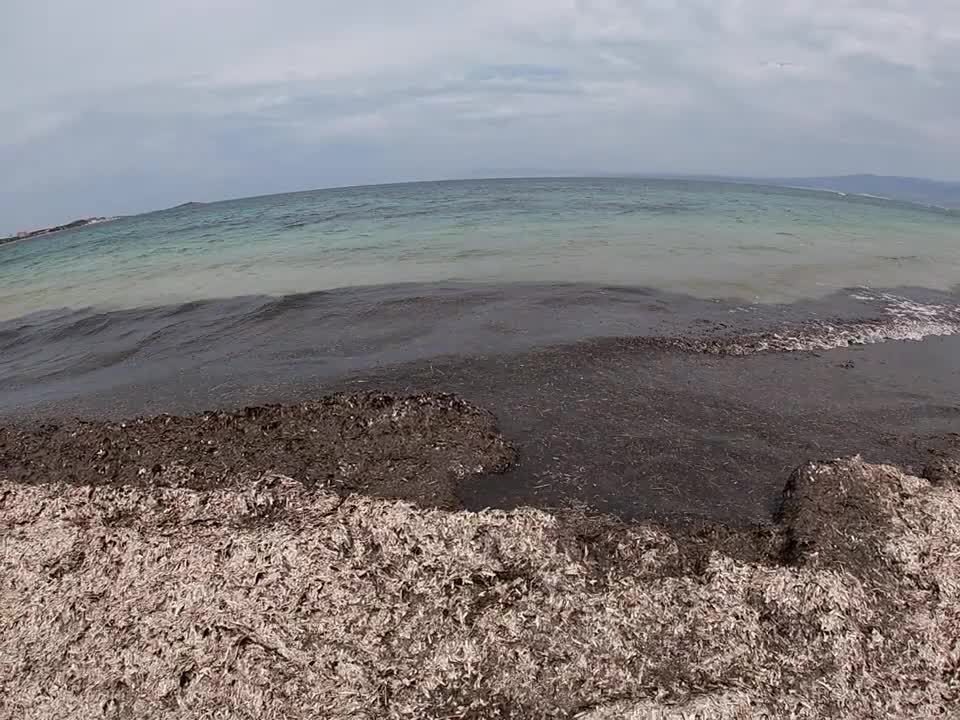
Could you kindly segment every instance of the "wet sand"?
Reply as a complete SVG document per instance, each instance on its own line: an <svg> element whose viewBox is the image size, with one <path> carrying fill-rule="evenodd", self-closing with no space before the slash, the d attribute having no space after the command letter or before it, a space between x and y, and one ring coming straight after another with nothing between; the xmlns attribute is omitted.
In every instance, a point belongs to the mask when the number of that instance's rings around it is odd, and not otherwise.
<svg viewBox="0 0 960 720"><path fill-rule="evenodd" d="M308 488L342 494L361 493L457 510L459 480L468 474L504 472L515 459L515 451L497 430L491 414L449 395L401 397L370 393L333 397L291 406L248 407L238 412L208 412L186 417L163 415L117 422L82 421L50 422L22 428L0 428L0 477L6 483L30 485L64 483L75 486L220 488L225 481L242 483L244 479L272 472L294 477Z"/></svg>
<svg viewBox="0 0 960 720"><path fill-rule="evenodd" d="M871 462L890 462L917 472L940 455L955 456L960 448L960 337L944 337L915 342L895 342L818 352L764 353L741 357L722 357L663 349L644 340L601 340L517 353L433 360L317 383L295 381L251 384L242 374L230 383L204 384L202 376L184 378L175 386L165 383L132 385L106 395L91 394L73 402L34 411L38 417L130 418L137 414L184 413L268 403L294 404L340 391L376 390L398 394L453 393L492 413L501 432L517 451L516 461L505 473L474 477L459 484L456 497L463 508L497 507L586 508L630 519L651 518L663 521L692 517L741 525L768 522L789 472L804 462L860 454ZM21 416L11 421L15 426L27 421Z"/></svg>
<svg viewBox="0 0 960 720"><path fill-rule="evenodd" d="M406 391L443 387L495 412L503 433L517 445L518 467L502 476L471 482L463 494L466 507L561 507L570 503L625 517L666 519L687 514L730 523L766 521L775 507L786 477L802 462L859 454L874 462L892 462L918 471L939 452L960 453L960 339L948 338L916 343L893 343L819 353L777 354L724 358L647 349L642 341L600 342L512 357L449 363L370 378L352 385L386 387Z"/></svg>

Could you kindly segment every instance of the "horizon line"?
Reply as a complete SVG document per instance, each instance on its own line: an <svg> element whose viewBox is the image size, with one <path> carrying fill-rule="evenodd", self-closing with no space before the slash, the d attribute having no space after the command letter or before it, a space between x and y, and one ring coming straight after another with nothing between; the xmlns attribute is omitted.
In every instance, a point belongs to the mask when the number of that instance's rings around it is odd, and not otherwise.
<svg viewBox="0 0 960 720"><path fill-rule="evenodd" d="M786 188L815 192L847 195L847 191L837 191L826 188L784 184L788 182L811 180L833 180L859 178L869 178L914 181L955 188L960 193L960 181L903 175L886 175L874 173L848 173L835 175L771 176L759 176L704 173L652 172L635 171L575 173L535 171L542 174L510 174L506 170L507 174L480 174L458 177L444 177L429 179L405 180L337 185L322 185L318 187L217 198L209 200L188 200L169 206L108 216L110 221L165 212L191 205L207 205L317 192L424 184L508 180L617 179L686 180ZM944 206L913 200L850 192L851 195L878 199L950 211L958 208ZM12 235L0 235L0 241L14 238L20 232L38 232L64 224L103 216L94 215L83 217L26 230L13 231Z"/></svg>

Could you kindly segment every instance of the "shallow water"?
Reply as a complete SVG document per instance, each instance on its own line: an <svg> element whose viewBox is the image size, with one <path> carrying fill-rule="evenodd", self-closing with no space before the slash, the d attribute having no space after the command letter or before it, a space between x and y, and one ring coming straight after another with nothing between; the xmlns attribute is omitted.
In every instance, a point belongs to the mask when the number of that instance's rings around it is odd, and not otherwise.
<svg viewBox="0 0 960 720"><path fill-rule="evenodd" d="M91 396L115 396L119 402L132 388L147 385L156 394L182 400L188 393L201 393L215 403L209 388L232 388L312 382L317 388L381 368L432 361L449 356L473 358L528 352L542 347L570 345L599 338L637 339L649 346L687 354L728 355L820 350L895 340L917 340L960 333L960 300L954 292L915 288L881 291L850 289L817 299L777 304L756 304L709 300L648 288L623 288L581 284L462 285L433 283L356 288L276 297L256 295L123 310L47 311L0 323L0 413L50 407Z"/></svg>
<svg viewBox="0 0 960 720"><path fill-rule="evenodd" d="M809 191L717 183L623 179L551 179L445 182L329 190L189 206L129 218L0 247L0 413L28 409L97 394L121 394L145 382L175 394L214 387L304 381L328 383L374 369L449 355L469 357L508 353L602 337L680 338L682 348L744 353L841 347L851 344L952 334L960 327L960 307L952 287L960 278L960 215L883 200Z"/></svg>
<svg viewBox="0 0 960 720"><path fill-rule="evenodd" d="M823 296L842 288L909 286L948 289L960 279L960 214L878 199L811 191L707 182L609 178L459 181L325 190L190 206L143 215L0 247L0 319L51 309L124 309L248 295L278 296L348 287L440 282L511 283L583 283L654 288L704 298L725 297L750 302L780 302Z"/></svg>

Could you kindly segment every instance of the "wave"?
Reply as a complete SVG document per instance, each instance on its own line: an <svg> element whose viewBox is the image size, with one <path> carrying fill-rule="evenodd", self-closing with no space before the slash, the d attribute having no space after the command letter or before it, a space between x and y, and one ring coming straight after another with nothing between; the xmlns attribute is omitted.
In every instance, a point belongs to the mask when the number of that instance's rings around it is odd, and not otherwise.
<svg viewBox="0 0 960 720"><path fill-rule="evenodd" d="M960 334L960 304L954 292L851 290L824 298L781 305L745 305L741 302L710 300L648 288L546 283L514 285L454 284L417 284L367 287L280 296L246 296L106 312L88 308L42 312L0 323L0 410L66 394L111 393L121 387L149 383L276 383L293 378L319 382L357 377L376 369L453 357L505 356L550 347L573 347L582 343L611 343L621 347L728 356L829 350L852 346Z"/></svg>
<svg viewBox="0 0 960 720"><path fill-rule="evenodd" d="M928 337L960 335L960 307L951 305L923 303L887 292L862 291L851 296L855 299L882 306L883 317L858 321L844 320L833 322L809 320L776 330L705 339L695 338L664 338L664 344L684 351L718 355L742 356L760 353L781 352L823 351L890 341L920 341Z"/></svg>

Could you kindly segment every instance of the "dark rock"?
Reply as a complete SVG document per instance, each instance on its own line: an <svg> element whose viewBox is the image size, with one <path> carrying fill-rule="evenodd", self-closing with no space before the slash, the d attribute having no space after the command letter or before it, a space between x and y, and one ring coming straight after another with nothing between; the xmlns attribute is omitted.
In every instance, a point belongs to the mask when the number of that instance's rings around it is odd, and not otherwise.
<svg viewBox="0 0 960 720"><path fill-rule="evenodd" d="M950 459L938 459L926 465L923 471L922 476L936 486L941 487L949 487L960 488L960 462Z"/></svg>

